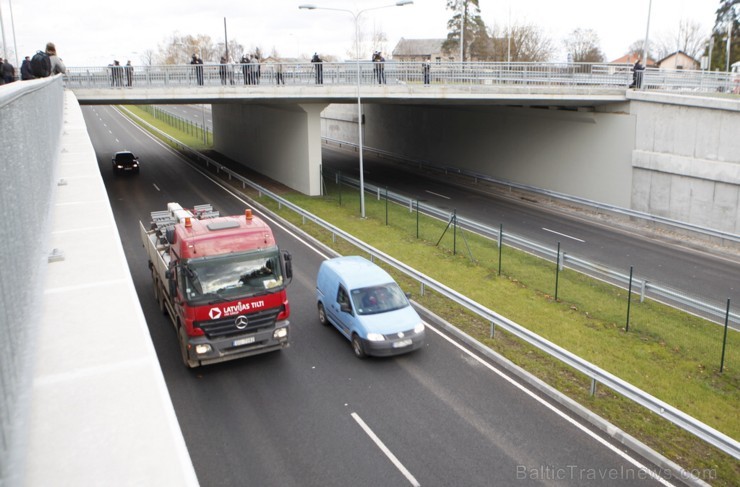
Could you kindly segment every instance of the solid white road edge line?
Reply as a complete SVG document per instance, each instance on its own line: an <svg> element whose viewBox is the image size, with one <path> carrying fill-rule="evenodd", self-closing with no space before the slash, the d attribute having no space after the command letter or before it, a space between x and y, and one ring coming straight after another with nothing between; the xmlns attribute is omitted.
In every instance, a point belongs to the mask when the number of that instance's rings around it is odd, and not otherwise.
<svg viewBox="0 0 740 487"><path fill-rule="evenodd" d="M396 467L407 479L415 487L420 487L420 483L415 478L403 465L395 456L384 444L356 412L352 412L351 415L360 426L379 448L391 461Z"/></svg>

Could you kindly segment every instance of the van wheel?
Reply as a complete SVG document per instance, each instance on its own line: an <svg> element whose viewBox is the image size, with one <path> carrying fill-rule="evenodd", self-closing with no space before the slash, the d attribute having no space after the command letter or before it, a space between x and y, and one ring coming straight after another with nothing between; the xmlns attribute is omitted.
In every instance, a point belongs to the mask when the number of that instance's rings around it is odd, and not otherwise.
<svg viewBox="0 0 740 487"><path fill-rule="evenodd" d="M324 307L322 303L318 303L318 315L319 321L322 325L326 326L329 324Z"/></svg>
<svg viewBox="0 0 740 487"><path fill-rule="evenodd" d="M183 327L179 325L178 330L178 335L182 361L186 367L193 368L198 366L197 361L190 360L187 348L187 336Z"/></svg>
<svg viewBox="0 0 740 487"><path fill-rule="evenodd" d="M361 340L357 334L352 334L352 346L354 353L357 357L361 359L366 357L366 353L364 351Z"/></svg>

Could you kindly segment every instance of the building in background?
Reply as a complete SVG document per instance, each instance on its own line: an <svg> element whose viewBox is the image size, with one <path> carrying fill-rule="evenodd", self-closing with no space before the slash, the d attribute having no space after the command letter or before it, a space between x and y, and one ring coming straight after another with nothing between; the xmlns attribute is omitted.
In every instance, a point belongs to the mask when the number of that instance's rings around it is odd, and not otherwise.
<svg viewBox="0 0 740 487"><path fill-rule="evenodd" d="M700 70L700 62L679 49L675 52L668 55L657 62L659 68L664 69L675 69L679 70L683 69L688 70Z"/></svg>
<svg viewBox="0 0 740 487"><path fill-rule="evenodd" d="M445 39L407 39L401 38L392 52L393 61L406 62L420 62L431 59L434 62L453 61L458 61L459 53L445 52L441 49Z"/></svg>

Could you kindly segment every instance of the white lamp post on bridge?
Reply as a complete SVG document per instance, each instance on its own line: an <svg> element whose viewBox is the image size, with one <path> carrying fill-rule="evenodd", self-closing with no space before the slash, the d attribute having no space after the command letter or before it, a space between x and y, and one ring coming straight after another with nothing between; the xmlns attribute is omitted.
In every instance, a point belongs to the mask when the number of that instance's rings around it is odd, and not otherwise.
<svg viewBox="0 0 740 487"><path fill-rule="evenodd" d="M357 85L358 128L358 143L360 182L360 195L361 217L365 219L364 181L363 158L362 114L360 88L360 75L361 77L360 62L359 21L360 16L366 11L413 4L413 0L400 0L393 4L368 8L357 11L326 7L321 7L310 4L300 5L298 9L317 10L330 10L344 12L348 13L353 16L355 27L356 57Z"/></svg>

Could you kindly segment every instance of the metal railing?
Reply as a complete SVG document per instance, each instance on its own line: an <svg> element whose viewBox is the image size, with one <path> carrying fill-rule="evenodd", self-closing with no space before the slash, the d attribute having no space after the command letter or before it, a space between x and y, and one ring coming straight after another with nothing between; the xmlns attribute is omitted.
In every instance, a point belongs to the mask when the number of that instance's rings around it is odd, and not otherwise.
<svg viewBox="0 0 740 487"><path fill-rule="evenodd" d="M542 87L566 89L582 88L609 89L626 89L632 82L632 66L627 64L583 63L521 63L457 62L431 63L426 77L423 62L386 62L382 64L364 61L359 64L360 84L366 86L385 84L396 85L424 85L427 80L430 85L478 87L492 90L504 87L527 89ZM123 66L68 67L65 79L68 88L96 88L226 86L289 85L306 86L318 84L332 86L357 86L358 65L353 62L296 63L229 64L136 66L129 69ZM649 68L643 74L642 89L699 92L737 92L740 87L740 75L733 73L678 70L664 70Z"/></svg>
<svg viewBox="0 0 740 487"><path fill-rule="evenodd" d="M267 196L278 203L279 208L285 207L300 215L304 224L309 221L331 233L333 240L338 236L372 257L380 260L419 283L423 292L425 288L431 289L490 323L503 329L592 379L592 390L596 383L600 383L728 454L740 459L740 443L717 430L703 423L604 370L549 341L418 271L371 246L255 183L245 178L236 172L188 147L176 139L148 124L128 111L128 116L135 118L188 154L205 163L206 168L213 166L217 173L225 173L229 181L236 180L241 182L242 188L249 187L257 191L259 196Z"/></svg>

